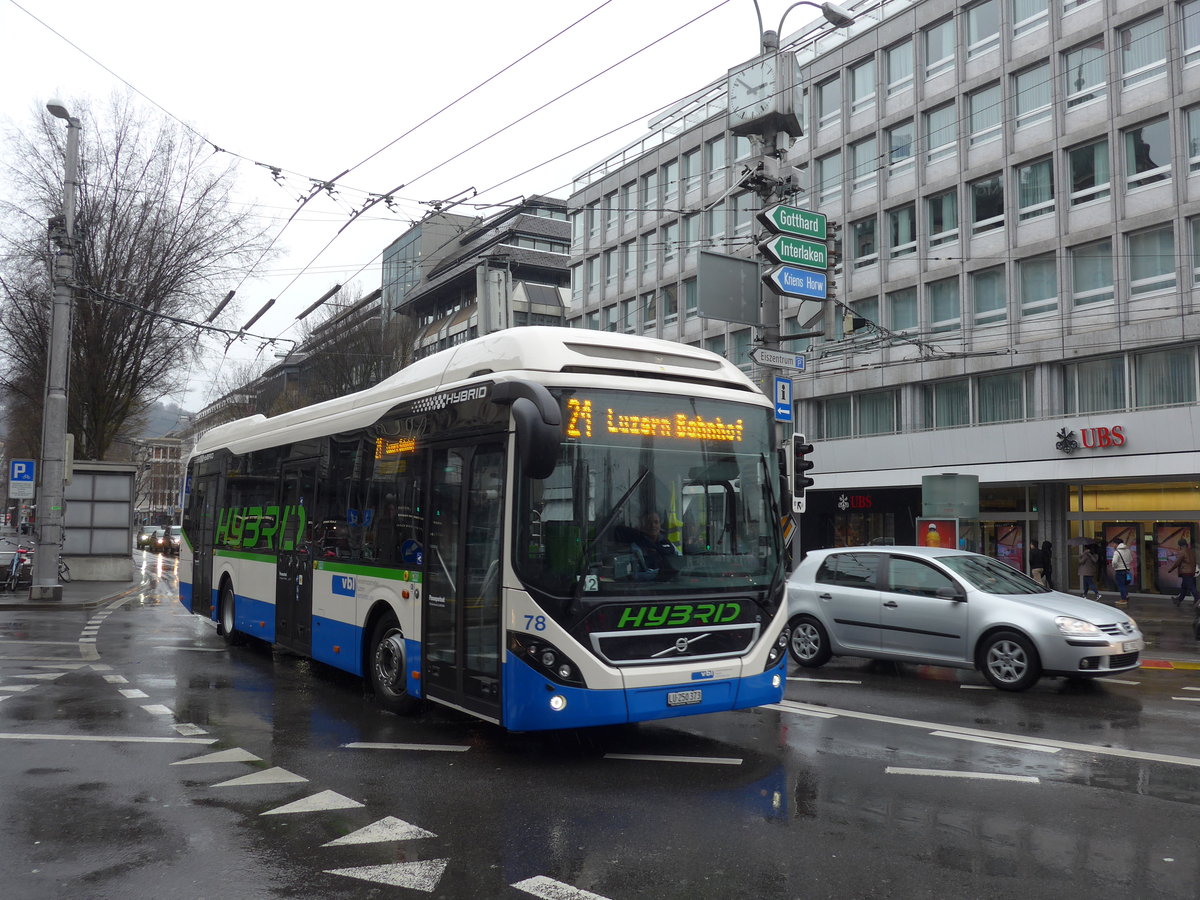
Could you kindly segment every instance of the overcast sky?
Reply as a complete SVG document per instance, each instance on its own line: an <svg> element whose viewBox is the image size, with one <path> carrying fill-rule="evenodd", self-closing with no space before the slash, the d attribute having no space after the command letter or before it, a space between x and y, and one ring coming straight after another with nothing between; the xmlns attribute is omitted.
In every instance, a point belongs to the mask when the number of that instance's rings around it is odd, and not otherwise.
<svg viewBox="0 0 1200 900"><path fill-rule="evenodd" d="M328 180L353 167L338 183L337 195L316 197L278 237L283 256L253 273L238 290L236 328L274 296L278 302L250 329L259 335L298 337L295 317L335 283L357 282L365 293L380 285L379 252L439 200L480 192L473 202L498 204L517 196L539 193L567 198L573 177L644 133L653 111L704 86L758 51L758 27L753 0L344 0L334 3L210 0L199 5L140 0L0 0L0 116L25 130L48 98L87 99L100 110L111 93L133 90L138 102L164 111L239 158L239 186L278 232L316 179ZM213 371L223 363L221 341L199 369L190 372L175 399L193 410L212 398ZM371 193L384 194L399 186L394 212L379 204L324 248ZM427 124L405 132L550 39L549 43ZM776 27L790 0L759 0L767 28ZM228 353L233 361L255 357L259 343L239 341ZM796 30L817 11L804 6L788 15L786 33ZM524 175L525 170L594 139L583 148ZM595 76L589 84L535 113L556 96ZM531 113L528 118L488 141L484 138ZM266 165L288 172L278 184Z"/></svg>

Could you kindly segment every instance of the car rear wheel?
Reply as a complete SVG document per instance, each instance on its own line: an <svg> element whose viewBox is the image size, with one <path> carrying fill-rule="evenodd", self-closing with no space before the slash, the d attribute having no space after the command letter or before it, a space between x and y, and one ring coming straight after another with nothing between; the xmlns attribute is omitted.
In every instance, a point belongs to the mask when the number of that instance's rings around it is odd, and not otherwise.
<svg viewBox="0 0 1200 900"><path fill-rule="evenodd" d="M980 649L979 666L986 679L999 690L1020 691L1027 689L1041 676L1040 660L1036 650L1028 638L1016 632L1002 631L989 636Z"/></svg>
<svg viewBox="0 0 1200 900"><path fill-rule="evenodd" d="M802 667L816 668L822 666L831 658L831 652L827 631L817 619L808 615L794 617L789 624L790 628L789 651L793 659Z"/></svg>
<svg viewBox="0 0 1200 900"><path fill-rule="evenodd" d="M378 620L372 632L369 661L369 680L377 702L384 709L397 714L413 713L419 706L419 700L407 692L407 669L403 634L394 616L389 614Z"/></svg>

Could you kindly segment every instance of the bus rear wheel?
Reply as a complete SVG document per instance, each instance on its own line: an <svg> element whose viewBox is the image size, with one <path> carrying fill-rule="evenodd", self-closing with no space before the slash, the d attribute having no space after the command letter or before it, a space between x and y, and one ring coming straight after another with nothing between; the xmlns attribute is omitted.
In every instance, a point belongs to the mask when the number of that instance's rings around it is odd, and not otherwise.
<svg viewBox="0 0 1200 900"><path fill-rule="evenodd" d="M230 583L226 581L222 586L219 598L219 626L218 630L227 645L234 646L243 643L244 637L241 632L237 631L234 625L235 619L234 592Z"/></svg>
<svg viewBox="0 0 1200 900"><path fill-rule="evenodd" d="M398 714L414 713L420 702L407 692L407 671L403 633L395 617L389 614L379 620L372 631L369 661L369 680L377 702L383 709Z"/></svg>

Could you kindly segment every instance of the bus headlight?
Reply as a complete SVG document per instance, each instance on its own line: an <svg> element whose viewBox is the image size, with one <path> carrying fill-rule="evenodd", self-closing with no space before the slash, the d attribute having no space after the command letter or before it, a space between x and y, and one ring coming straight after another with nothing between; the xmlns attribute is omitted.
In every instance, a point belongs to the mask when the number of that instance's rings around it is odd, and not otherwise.
<svg viewBox="0 0 1200 900"><path fill-rule="evenodd" d="M545 678L560 684L573 687L586 687L586 683L579 672L578 666L556 647L542 638L520 632L508 631L508 649L514 658L529 666Z"/></svg>
<svg viewBox="0 0 1200 900"><path fill-rule="evenodd" d="M550 698L549 703L551 709L555 711L561 711L566 707L567 703L566 698L559 694L555 694Z"/></svg>
<svg viewBox="0 0 1200 900"><path fill-rule="evenodd" d="M790 635L789 629L785 626L781 631L768 652L766 663L764 667L764 671L768 670L778 665L781 657L785 654Z"/></svg>

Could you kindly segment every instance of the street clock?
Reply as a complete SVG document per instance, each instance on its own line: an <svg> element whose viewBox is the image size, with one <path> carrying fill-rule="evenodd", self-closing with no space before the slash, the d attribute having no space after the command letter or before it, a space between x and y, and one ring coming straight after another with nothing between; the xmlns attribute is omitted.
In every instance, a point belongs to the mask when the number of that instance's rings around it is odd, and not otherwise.
<svg viewBox="0 0 1200 900"><path fill-rule="evenodd" d="M770 52L731 69L727 78L728 104L727 128L733 133L739 135L762 134L769 130L785 132L795 138L802 134L800 115L802 107L799 67L794 54L790 52Z"/></svg>

